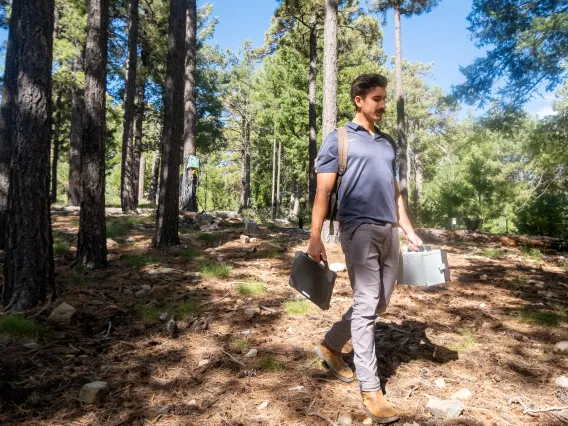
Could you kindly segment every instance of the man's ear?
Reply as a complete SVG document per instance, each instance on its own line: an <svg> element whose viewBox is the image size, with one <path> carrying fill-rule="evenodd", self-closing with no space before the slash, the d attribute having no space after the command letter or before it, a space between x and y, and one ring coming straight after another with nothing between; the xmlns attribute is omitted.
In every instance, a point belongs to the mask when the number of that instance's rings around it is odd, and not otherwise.
<svg viewBox="0 0 568 426"><path fill-rule="evenodd" d="M361 104L363 100L363 98L361 96L357 95L354 99L355 103L358 108L361 108L362 105Z"/></svg>

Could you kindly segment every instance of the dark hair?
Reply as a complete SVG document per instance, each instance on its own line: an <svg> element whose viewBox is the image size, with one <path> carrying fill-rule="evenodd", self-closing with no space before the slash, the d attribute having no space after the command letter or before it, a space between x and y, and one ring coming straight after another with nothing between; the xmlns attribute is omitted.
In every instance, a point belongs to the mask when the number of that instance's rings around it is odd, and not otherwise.
<svg viewBox="0 0 568 426"><path fill-rule="evenodd" d="M355 97L358 96L365 98L367 94L377 87L381 87L386 89L388 82L387 78L385 76L378 74L362 74L355 79L352 83L350 93L351 99L356 108Z"/></svg>

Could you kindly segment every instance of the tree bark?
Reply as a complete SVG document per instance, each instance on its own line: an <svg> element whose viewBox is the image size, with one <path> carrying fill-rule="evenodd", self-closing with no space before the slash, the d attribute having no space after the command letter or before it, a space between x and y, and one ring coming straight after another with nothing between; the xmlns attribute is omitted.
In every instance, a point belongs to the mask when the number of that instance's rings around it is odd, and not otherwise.
<svg viewBox="0 0 568 426"><path fill-rule="evenodd" d="M323 76L323 108L322 139L335 129L337 121L337 24L338 0L326 0L325 5L324 38L324 53Z"/></svg>
<svg viewBox="0 0 568 426"><path fill-rule="evenodd" d="M276 145L277 147L276 138L276 118L274 121L274 131L273 148L272 171L272 185L271 212L271 216L274 221L276 214L275 198L276 176Z"/></svg>
<svg viewBox="0 0 568 426"><path fill-rule="evenodd" d="M156 223L156 230L153 240L154 247L172 246L180 243L178 232L179 194L179 178L180 152L183 135L183 104L185 33L186 11L187 6L185 0L170 0L170 7L168 47L164 108L164 122L162 134L162 156L161 178L159 192L159 199Z"/></svg>
<svg viewBox="0 0 568 426"><path fill-rule="evenodd" d="M317 155L317 117L316 108L317 98L316 94L317 62L317 16L314 14L311 19L310 24L310 57L309 80L309 171L308 188L309 205L313 206L316 193L317 178L315 168L315 162Z"/></svg>
<svg viewBox="0 0 568 426"><path fill-rule="evenodd" d="M149 187L148 194L148 200L151 204L156 205L157 191L159 179L161 159L160 158L160 150L156 149L154 152L152 167L152 171L151 180Z"/></svg>
<svg viewBox="0 0 568 426"><path fill-rule="evenodd" d="M243 118L242 128L241 128L243 144L241 154L241 194L239 212L250 207L250 198L251 194L250 187L250 122Z"/></svg>
<svg viewBox="0 0 568 426"><path fill-rule="evenodd" d="M139 169L138 176L139 176L138 183L138 201L142 200L144 198L144 194L145 172L145 158L142 154L140 157L139 165Z"/></svg>
<svg viewBox="0 0 568 426"><path fill-rule="evenodd" d="M87 26L87 36L85 60L85 108L81 149L81 171L82 193L77 253L76 263L80 263L88 269L107 267L106 229L105 224L105 141L106 119L106 76L108 25L108 5L107 0L89 0Z"/></svg>
<svg viewBox="0 0 568 426"><path fill-rule="evenodd" d="M6 231L8 212L8 200L10 173L11 149L13 142L14 115L15 111L14 105L16 93L18 67L16 37L17 26L20 15L20 1L14 1L12 5L5 61L5 67L2 90L2 97L0 109L0 249L6 249Z"/></svg>
<svg viewBox="0 0 568 426"><path fill-rule="evenodd" d="M141 164L143 149L142 138L143 140L143 124L145 109L145 82L143 81L138 87L136 111L136 117L134 151L132 169L133 176L132 183L132 191L135 196L135 206L138 206L139 202L143 197L144 179L144 174L140 171L145 169Z"/></svg>
<svg viewBox="0 0 568 426"><path fill-rule="evenodd" d="M125 84L124 121L122 142L121 195L121 203L122 211L127 214L136 213L136 204L133 180L133 164L134 160L133 137L133 128L135 112L136 79L137 63L138 21L138 8L139 0L130 0L130 7L129 14L130 26L128 34L128 51L127 74Z"/></svg>
<svg viewBox="0 0 568 426"><path fill-rule="evenodd" d="M60 129L62 124L61 115L62 107L63 109L61 91L59 91L57 95L56 105L56 114L54 126L53 137L53 156L52 160L51 181L51 200L52 204L57 202L57 169L59 156L60 140L60 136L61 132Z"/></svg>
<svg viewBox="0 0 568 426"><path fill-rule="evenodd" d="M34 307L37 303L55 295L54 269L50 209L50 145L51 123L51 80L54 10L54 0L35 1L31 0L18 0L17 25L14 41L17 60L17 81L14 102L13 143L11 150L10 184L8 198L8 217L3 296L5 310L20 311Z"/></svg>
<svg viewBox="0 0 568 426"><path fill-rule="evenodd" d="M279 216L281 212L281 164L282 148L282 144L280 139L278 142L278 153L277 172L277 176L276 187L277 185L276 194L276 216Z"/></svg>
<svg viewBox="0 0 568 426"><path fill-rule="evenodd" d="M188 4L186 26L185 51L185 73L184 96L184 132L183 174L182 195L180 201L180 205L183 209L194 212L197 211L197 175L192 173L186 167L187 158L196 155L196 81L195 77L196 69L196 59L197 11L196 0L188 0Z"/></svg>
<svg viewBox="0 0 568 426"><path fill-rule="evenodd" d="M71 127L70 134L69 165L69 175L68 206L79 206L81 201L82 184L81 179L81 148L83 133L84 107L84 88L79 86L76 80L72 89ZM73 68L74 74L84 70L84 52L82 48L75 61Z"/></svg>
<svg viewBox="0 0 568 426"><path fill-rule="evenodd" d="M403 198L406 211L408 212L408 188L407 171L408 167L407 156L407 146L404 103L404 97L402 77L402 61L401 38L401 15L399 6L395 5L394 9L395 21L395 74L396 84L397 106L397 127L398 131L399 159L399 186L400 192Z"/></svg>

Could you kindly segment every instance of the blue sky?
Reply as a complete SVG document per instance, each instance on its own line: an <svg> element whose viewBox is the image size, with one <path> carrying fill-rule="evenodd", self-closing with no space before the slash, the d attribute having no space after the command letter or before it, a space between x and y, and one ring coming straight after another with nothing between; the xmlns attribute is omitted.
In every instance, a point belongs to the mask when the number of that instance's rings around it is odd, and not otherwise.
<svg viewBox="0 0 568 426"><path fill-rule="evenodd" d="M471 39L466 18L472 8L472 0L442 0L439 6L430 13L401 20L403 57L408 60L434 64L433 79L432 83L441 86L445 91L449 91L451 86L464 82L464 78L458 67L468 65L477 57L484 56L484 51L477 48ZM272 15L277 5L276 0L248 0L244 1L226 0L209 0L214 6L213 15L220 19L213 39L222 47L236 51L245 39L251 40L254 47L260 46L264 41L264 34L269 29ZM529 112L540 115L552 114L551 103L554 94L548 93L543 97L537 97L525 107ZM394 55L394 21L392 11L387 17L387 23L383 30L383 48L388 55ZM198 7L206 2L198 0ZM464 106L465 111L472 108L468 106ZM365 0L360 1L365 5Z"/></svg>

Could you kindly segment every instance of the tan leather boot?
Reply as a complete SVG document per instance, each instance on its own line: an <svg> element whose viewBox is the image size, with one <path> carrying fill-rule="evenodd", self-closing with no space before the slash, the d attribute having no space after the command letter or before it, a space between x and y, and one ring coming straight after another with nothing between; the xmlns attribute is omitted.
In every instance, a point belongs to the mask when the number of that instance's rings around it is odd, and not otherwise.
<svg viewBox="0 0 568 426"><path fill-rule="evenodd" d="M387 424L399 420L398 412L386 401L381 390L369 392L361 392L362 400L364 406L367 412L374 422L381 424Z"/></svg>
<svg viewBox="0 0 568 426"><path fill-rule="evenodd" d="M354 373L344 361L342 357L340 352L335 351L330 348L322 342L316 349L316 353L319 358L326 363L332 373L340 380L344 382L352 382L355 378Z"/></svg>

